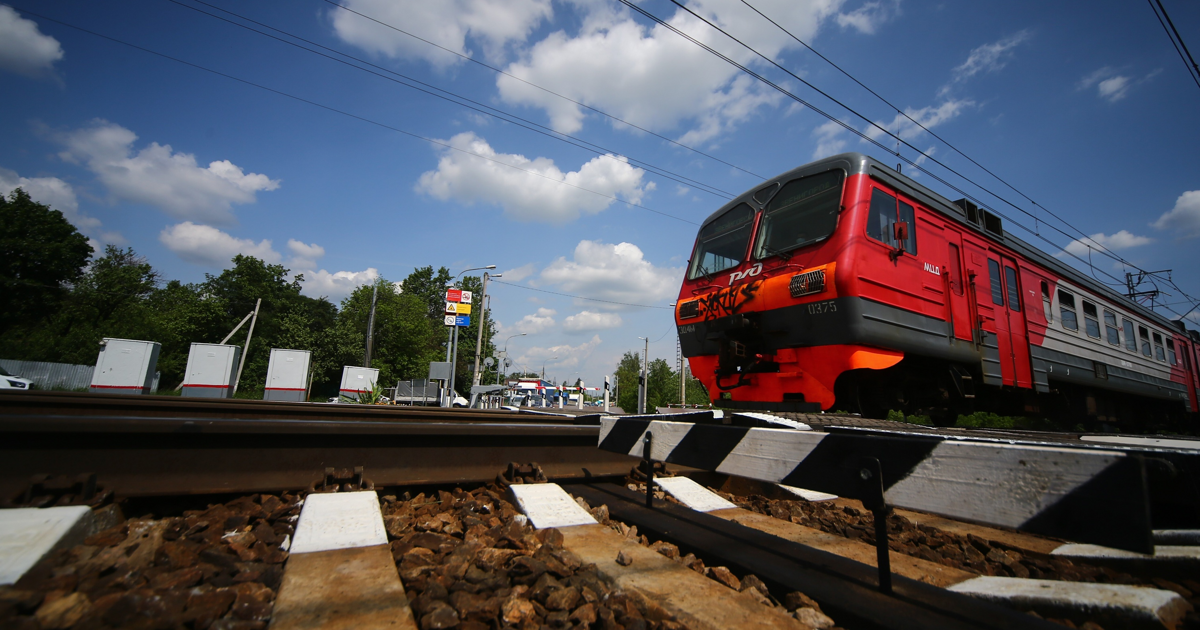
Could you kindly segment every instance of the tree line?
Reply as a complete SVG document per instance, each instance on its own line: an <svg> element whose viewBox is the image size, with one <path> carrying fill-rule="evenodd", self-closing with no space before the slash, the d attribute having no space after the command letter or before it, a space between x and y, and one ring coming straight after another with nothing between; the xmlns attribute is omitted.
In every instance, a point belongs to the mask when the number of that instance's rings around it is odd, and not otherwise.
<svg viewBox="0 0 1200 630"><path fill-rule="evenodd" d="M0 235L0 358L94 365L102 337L123 338L160 342L160 390L173 388L183 380L191 342L218 343L262 300L239 390L247 397L261 396L271 347L312 351L313 395L336 395L344 365L362 365L373 290L378 289L371 366L380 370L379 384L385 388L399 380L426 379L430 361L445 361L448 336L443 320L445 288L452 278L447 268L419 267L398 283L381 277L371 284L358 287L337 306L325 297L313 298L301 294L303 275L250 256L234 256L231 266L196 283L167 280L133 249L106 245L101 256L60 212L31 199L21 188L0 199L4 228ZM460 392L469 389L482 304L478 304L470 325L460 330L456 377ZM494 324L488 316L483 356L494 355ZM481 291L481 278L466 277L458 284L463 290ZM247 323L226 343L243 346L250 329Z"/></svg>

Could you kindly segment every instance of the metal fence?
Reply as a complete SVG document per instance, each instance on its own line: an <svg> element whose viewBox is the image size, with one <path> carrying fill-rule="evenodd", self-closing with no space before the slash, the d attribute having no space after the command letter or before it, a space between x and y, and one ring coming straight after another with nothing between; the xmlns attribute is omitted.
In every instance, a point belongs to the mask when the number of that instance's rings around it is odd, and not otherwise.
<svg viewBox="0 0 1200 630"><path fill-rule="evenodd" d="M11 374L23 377L32 380L38 389L66 389L70 390L79 389L87 389L91 383L95 366L56 363L0 359L0 367Z"/></svg>

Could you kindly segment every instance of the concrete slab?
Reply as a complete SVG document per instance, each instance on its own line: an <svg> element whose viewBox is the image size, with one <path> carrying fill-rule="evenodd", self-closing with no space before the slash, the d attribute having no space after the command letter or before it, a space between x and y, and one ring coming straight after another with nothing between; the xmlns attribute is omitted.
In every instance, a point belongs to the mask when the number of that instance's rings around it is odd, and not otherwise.
<svg viewBox="0 0 1200 630"><path fill-rule="evenodd" d="M709 512L716 510L736 508L737 506L689 478L680 476L681 477L670 477L656 478L655 483L681 503L694 510L702 512Z"/></svg>
<svg viewBox="0 0 1200 630"><path fill-rule="evenodd" d="M1174 592L1158 589L1124 585L1065 582L1016 578L981 576L950 587L949 590L1008 606L1020 610L1033 610L1044 616L1077 619L1095 619L1105 630L1120 628L1154 629L1175 628L1191 608L1187 601Z"/></svg>
<svg viewBox="0 0 1200 630"><path fill-rule="evenodd" d="M1102 566L1115 570L1136 575L1162 577L1175 580L1182 579L1193 579L1200 574L1200 547L1194 546L1166 545L1156 545L1154 555L1143 554L1093 545L1071 543L1062 545L1053 551L1051 555L1067 558L1073 561Z"/></svg>
<svg viewBox="0 0 1200 630"><path fill-rule="evenodd" d="M737 592L600 525L587 525L563 528L564 546L586 563L594 563L600 572L618 587L630 591L638 592L673 615L691 630L726 630L730 628L753 628L766 630L801 629L808 628L779 608L770 608L759 603L748 594ZM617 563L616 558L622 551L631 562L626 566Z"/></svg>
<svg viewBox="0 0 1200 630"><path fill-rule="evenodd" d="M838 499L837 495L790 486L783 484L776 484L781 488L790 493L811 502L826 501Z"/></svg>
<svg viewBox="0 0 1200 630"><path fill-rule="evenodd" d="M876 548L872 545L850 539L747 510L737 508L710 512L715 516L791 541L835 554L873 567L877 566ZM945 587L971 579L976 574L892 551L890 557L892 573L939 587Z"/></svg>
<svg viewBox="0 0 1200 630"><path fill-rule="evenodd" d="M1111 558L1153 560L1170 560L1174 561L1185 560L1200 562L1200 547L1176 545L1156 545L1154 555L1144 554L1094 545L1069 543L1061 545L1053 551L1051 555L1082 558Z"/></svg>
<svg viewBox="0 0 1200 630"><path fill-rule="evenodd" d="M91 509L86 506L63 506L48 508L24 508L0 510L0 585L11 585L18 581L22 575L53 550L80 544L91 533L93 522Z"/></svg>
<svg viewBox="0 0 1200 630"><path fill-rule="evenodd" d="M1175 439L1137 436L1115 436L1081 435L1079 440L1089 442L1125 445L1180 449L1196 451L1200 449L1200 440L1194 439Z"/></svg>
<svg viewBox="0 0 1200 630"><path fill-rule="evenodd" d="M765 427L784 428L791 428L797 430L808 431L812 430L811 426L807 424L778 416L760 412L743 412L739 411L732 414L735 419L740 417L756 421Z"/></svg>
<svg viewBox="0 0 1200 630"><path fill-rule="evenodd" d="M1157 545L1200 545L1200 530L1192 529L1164 529L1162 530L1153 530L1152 534L1153 538L1153 542Z"/></svg>
<svg viewBox="0 0 1200 630"><path fill-rule="evenodd" d="M311 494L306 497L291 546L291 554L299 554L329 550L388 544L387 535L383 523L377 494L373 491L321 494Z"/></svg>
<svg viewBox="0 0 1200 630"><path fill-rule="evenodd" d="M349 630L363 628L388 628L396 630L416 630L417 626L389 548L379 545L293 555L289 557L269 627L273 630Z"/></svg>
<svg viewBox="0 0 1200 630"><path fill-rule="evenodd" d="M519 509L527 516L534 527L538 529L552 528L564 528L581 525L594 525L598 521L557 484L548 483L546 484L516 484L509 487Z"/></svg>

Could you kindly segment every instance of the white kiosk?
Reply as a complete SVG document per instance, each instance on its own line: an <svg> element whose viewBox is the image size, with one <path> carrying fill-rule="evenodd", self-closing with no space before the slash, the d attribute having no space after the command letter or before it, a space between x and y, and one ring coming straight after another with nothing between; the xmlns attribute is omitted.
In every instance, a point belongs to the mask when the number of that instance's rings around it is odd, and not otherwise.
<svg viewBox="0 0 1200 630"><path fill-rule="evenodd" d="M306 350L272 349L270 354L267 378L264 389L263 400L305 402L311 357L311 352Z"/></svg>
<svg viewBox="0 0 1200 630"><path fill-rule="evenodd" d="M158 342L105 338L101 342L101 346L89 391L95 393L146 394L151 393L161 346Z"/></svg>
<svg viewBox="0 0 1200 630"><path fill-rule="evenodd" d="M197 397L228 398L232 397L236 368L241 352L241 346L200 343L192 343L189 354L182 391L183 396Z"/></svg>
<svg viewBox="0 0 1200 630"><path fill-rule="evenodd" d="M379 370L374 368L344 366L339 395L352 399L357 400L359 395L367 390L375 390Z"/></svg>

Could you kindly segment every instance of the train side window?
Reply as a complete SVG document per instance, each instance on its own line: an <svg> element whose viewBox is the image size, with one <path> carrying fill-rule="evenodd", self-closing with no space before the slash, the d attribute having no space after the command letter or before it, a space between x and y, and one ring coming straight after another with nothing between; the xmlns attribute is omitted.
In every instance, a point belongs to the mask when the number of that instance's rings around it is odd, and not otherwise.
<svg viewBox="0 0 1200 630"><path fill-rule="evenodd" d="M894 247L893 230L892 226L895 222L897 201L895 197L882 190L876 189L872 193L867 230L867 236Z"/></svg>
<svg viewBox="0 0 1200 630"><path fill-rule="evenodd" d="M1141 353L1148 358L1152 356L1151 344L1148 329L1139 325L1138 329L1140 341Z"/></svg>
<svg viewBox="0 0 1200 630"><path fill-rule="evenodd" d="M1090 337L1100 339L1100 328L1098 320L1098 313L1095 305L1085 300L1082 304L1084 313L1086 334Z"/></svg>
<svg viewBox="0 0 1200 630"><path fill-rule="evenodd" d="M1126 319L1122 321L1125 340L1125 346L1126 350L1136 353L1138 349L1136 335L1135 337L1134 324L1129 320Z"/></svg>
<svg viewBox="0 0 1200 630"><path fill-rule="evenodd" d="M1107 310L1103 312L1106 335L1108 343L1115 346L1119 346L1120 342L1119 331L1117 327L1117 322L1115 314Z"/></svg>
<svg viewBox="0 0 1200 630"><path fill-rule="evenodd" d="M913 255L917 255L917 238L916 236L917 228L915 220L915 211L914 207L900 200L899 205L899 221L907 224L908 233L903 245L906 253Z"/></svg>
<svg viewBox="0 0 1200 630"><path fill-rule="evenodd" d="M1005 265L1005 272L1007 287L1008 300L1010 309L1017 312L1021 312L1020 301L1020 292L1018 287L1016 270L1009 266Z"/></svg>
<svg viewBox="0 0 1200 630"><path fill-rule="evenodd" d="M999 263L989 258L988 262L991 287L991 295L993 303L1000 306L1004 306L1004 290Z"/></svg>
<svg viewBox="0 0 1200 630"><path fill-rule="evenodd" d="M1178 365L1177 355L1175 350L1175 346L1173 340L1169 339L1166 342L1168 358L1168 363L1173 366Z"/></svg>
<svg viewBox="0 0 1200 630"><path fill-rule="evenodd" d="M1156 360L1165 362L1166 360L1165 351L1163 345L1163 337L1158 333L1154 331L1153 336L1155 355Z"/></svg>
<svg viewBox="0 0 1200 630"><path fill-rule="evenodd" d="M1063 328L1070 330L1078 331L1077 315L1075 309L1075 303L1074 296L1062 290L1058 290L1058 295L1060 307L1060 314Z"/></svg>
<svg viewBox="0 0 1200 630"><path fill-rule="evenodd" d="M950 257L950 280L951 290L957 295L963 295L963 288L961 270L961 259L958 245L952 243L948 245Z"/></svg>
<svg viewBox="0 0 1200 630"><path fill-rule="evenodd" d="M1048 282L1044 281L1041 281L1040 285L1041 289L1044 312L1047 323L1053 323L1052 300Z"/></svg>

